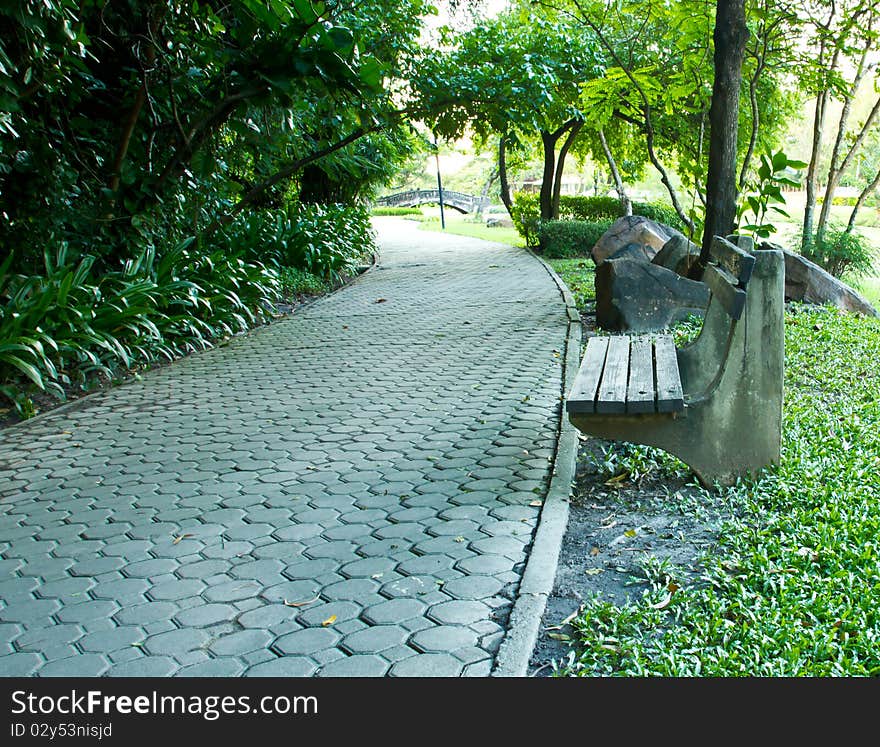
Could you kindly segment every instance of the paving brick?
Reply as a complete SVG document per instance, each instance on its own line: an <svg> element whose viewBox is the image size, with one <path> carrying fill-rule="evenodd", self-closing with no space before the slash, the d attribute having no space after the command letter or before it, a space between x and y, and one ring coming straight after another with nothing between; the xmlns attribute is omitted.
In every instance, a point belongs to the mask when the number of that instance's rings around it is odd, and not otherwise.
<svg viewBox="0 0 880 747"><path fill-rule="evenodd" d="M253 629L231 633L218 638L210 644L209 648L216 656L240 656L261 649L266 649L273 639L272 635L263 630Z"/></svg>
<svg viewBox="0 0 880 747"><path fill-rule="evenodd" d="M306 655L327 648L334 647L340 638L339 634L332 630L324 627L317 627L305 629L281 636L273 643L273 648L282 655Z"/></svg>
<svg viewBox="0 0 880 747"><path fill-rule="evenodd" d="M341 658L325 665L318 672L318 676L325 677L376 677L383 676L389 668L389 662L376 655L355 655Z"/></svg>
<svg viewBox="0 0 880 747"><path fill-rule="evenodd" d="M228 604L212 603L194 606L175 615L174 619L179 625L187 627L206 627L222 622L232 621L237 615L235 608Z"/></svg>
<svg viewBox="0 0 880 747"><path fill-rule="evenodd" d="M408 631L403 628L392 625L375 625L356 631L345 636L341 642L341 647L352 654L379 653L385 649L404 644L410 635Z"/></svg>
<svg viewBox="0 0 880 747"><path fill-rule="evenodd" d="M246 670L244 676L249 677L307 677L313 675L317 668L317 664L309 658L298 656L283 656L278 658L255 665Z"/></svg>
<svg viewBox="0 0 880 747"><path fill-rule="evenodd" d="M98 677L111 667L109 661L100 655L94 654L81 654L59 659L48 663L37 671L40 677Z"/></svg>
<svg viewBox="0 0 880 747"><path fill-rule="evenodd" d="M400 677L457 677L461 675L464 665L461 661L450 655L444 654L418 654L398 662L392 666L389 672L389 676Z"/></svg>
<svg viewBox="0 0 880 747"><path fill-rule="evenodd" d="M202 629L189 628L185 629L177 629L151 636L147 640L143 647L148 652L153 655L161 655L165 654L177 657L183 653L200 648L206 644L211 638L210 634Z"/></svg>

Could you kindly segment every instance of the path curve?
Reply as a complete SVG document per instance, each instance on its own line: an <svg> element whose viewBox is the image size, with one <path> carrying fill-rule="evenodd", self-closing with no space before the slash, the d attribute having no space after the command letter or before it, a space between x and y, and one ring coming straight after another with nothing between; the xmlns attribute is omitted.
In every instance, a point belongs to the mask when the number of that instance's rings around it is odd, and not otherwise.
<svg viewBox="0 0 880 747"><path fill-rule="evenodd" d="M99 393L0 432L0 674L7 676L488 676L503 639L547 486L556 445L568 318L560 291L544 265L523 249L421 230L407 220L376 219L381 249L379 264L351 285L268 327L144 375L142 380Z"/></svg>

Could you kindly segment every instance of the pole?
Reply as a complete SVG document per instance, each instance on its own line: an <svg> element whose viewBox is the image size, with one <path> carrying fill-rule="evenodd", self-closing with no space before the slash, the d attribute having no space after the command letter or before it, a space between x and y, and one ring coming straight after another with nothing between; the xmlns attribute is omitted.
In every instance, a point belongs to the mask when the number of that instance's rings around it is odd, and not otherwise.
<svg viewBox="0 0 880 747"><path fill-rule="evenodd" d="M437 173L437 178L441 225L441 229L445 231L445 219L443 197L443 193L439 160L439 148L437 140L435 135L434 141L435 151L435 157Z"/></svg>

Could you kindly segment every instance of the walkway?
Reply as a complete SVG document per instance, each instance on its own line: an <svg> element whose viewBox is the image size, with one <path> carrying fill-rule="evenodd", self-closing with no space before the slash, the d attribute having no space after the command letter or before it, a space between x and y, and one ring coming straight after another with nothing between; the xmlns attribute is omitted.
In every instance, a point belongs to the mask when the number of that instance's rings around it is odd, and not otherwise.
<svg viewBox="0 0 880 747"><path fill-rule="evenodd" d="M556 443L567 318L560 292L544 267L524 250L419 230L401 219L380 219L381 263L351 286L228 345L150 372L140 381L98 394L0 432L0 675L73 676L488 676L503 637L537 520Z"/></svg>

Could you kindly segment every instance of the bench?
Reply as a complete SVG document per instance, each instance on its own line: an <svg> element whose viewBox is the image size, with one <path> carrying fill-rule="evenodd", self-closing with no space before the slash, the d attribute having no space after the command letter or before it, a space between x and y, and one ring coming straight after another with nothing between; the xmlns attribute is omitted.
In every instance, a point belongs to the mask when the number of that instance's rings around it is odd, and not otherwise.
<svg viewBox="0 0 880 747"><path fill-rule="evenodd" d="M702 277L711 293L701 332L692 343L676 348L670 334L595 336L590 338L577 375L565 402L569 420L580 432L609 440L620 440L655 446L675 455L690 467L703 485L732 485L740 478L780 460L784 351L784 262L781 250L756 250L750 237L715 237L711 246L711 260Z"/></svg>

